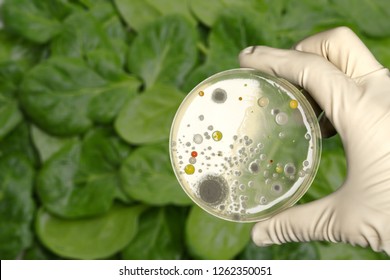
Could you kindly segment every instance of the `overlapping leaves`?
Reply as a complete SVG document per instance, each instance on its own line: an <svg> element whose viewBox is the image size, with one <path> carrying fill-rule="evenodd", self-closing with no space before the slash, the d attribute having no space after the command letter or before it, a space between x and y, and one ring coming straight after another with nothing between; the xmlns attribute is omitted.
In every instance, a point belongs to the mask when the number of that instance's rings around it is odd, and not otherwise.
<svg viewBox="0 0 390 280"><path fill-rule="evenodd" d="M327 0L294 2L286 0L215 1L193 0L180 1L172 0L5 0L1 8L0 55L0 258L62 258L93 259L97 258L160 259L198 258L211 259L343 259L381 259L385 256L363 249L349 246L318 243L290 244L259 249L249 241L251 225L236 224L216 219L193 205L180 187L172 171L168 154L169 129L174 113L187 92L206 77L222 70L238 67L237 54L249 45L267 45L287 49L297 41L313 33L339 25L347 25L360 35L383 65L390 66L388 9L386 0L364 1L345 0L339 1ZM307 202L327 195L341 185L346 175L346 165L339 138L324 141L323 157L316 180L301 202Z"/></svg>

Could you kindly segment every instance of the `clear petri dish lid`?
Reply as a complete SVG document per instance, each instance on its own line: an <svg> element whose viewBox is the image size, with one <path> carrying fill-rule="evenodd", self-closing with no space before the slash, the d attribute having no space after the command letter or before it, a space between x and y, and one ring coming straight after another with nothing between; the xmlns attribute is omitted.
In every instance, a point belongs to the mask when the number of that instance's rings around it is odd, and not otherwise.
<svg viewBox="0 0 390 280"><path fill-rule="evenodd" d="M296 203L308 189L312 182L319 166L321 151L321 134L317 118L309 103L300 91L287 81L266 74L253 69L240 68L226 71L213 75L196 86L186 97L178 109L172 124L170 136L170 158L176 176L181 186L190 198L205 211L222 219L239 222L253 222L265 219Z"/></svg>

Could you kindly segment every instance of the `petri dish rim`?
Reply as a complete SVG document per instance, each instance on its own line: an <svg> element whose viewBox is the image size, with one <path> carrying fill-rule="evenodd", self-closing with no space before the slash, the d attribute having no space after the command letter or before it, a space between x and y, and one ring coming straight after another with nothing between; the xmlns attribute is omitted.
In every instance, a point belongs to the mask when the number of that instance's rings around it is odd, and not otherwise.
<svg viewBox="0 0 390 280"><path fill-rule="evenodd" d="M170 133L169 142L170 160L174 173L182 188L195 204L210 214L219 218L229 221L245 223L248 222L258 222L269 218L296 204L308 190L312 183L318 170L319 165L321 158L322 147L321 138L321 133L318 121L314 111L307 99L299 89L283 78L273 76L258 70L250 68L236 68L217 73L207 78L199 83L187 94L178 108L172 122ZM259 212L258 215L246 218L241 217L237 219L221 214L213 208L203 203L191 192L182 184L180 175L174 164L173 154L172 150L174 129L180 114L180 110L182 109L182 105L187 103L191 96L199 92L198 88L202 86L204 87L212 81L224 76L235 75L247 74L249 80L251 76L256 77L260 77L272 81L277 85L287 91L293 96L294 96L302 108L308 120L308 125L310 126L313 140L313 164L308 175L295 193L286 200L283 200L273 206L271 211L264 213Z"/></svg>

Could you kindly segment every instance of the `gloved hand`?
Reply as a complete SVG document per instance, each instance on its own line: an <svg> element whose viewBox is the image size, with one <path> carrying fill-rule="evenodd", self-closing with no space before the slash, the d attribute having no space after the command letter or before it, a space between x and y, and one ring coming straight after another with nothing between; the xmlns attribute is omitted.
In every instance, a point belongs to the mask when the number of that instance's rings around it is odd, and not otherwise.
<svg viewBox="0 0 390 280"><path fill-rule="evenodd" d="M369 246L375 251L384 251L390 256L390 75L388 70L381 65L353 32L344 26L311 36L297 44L293 50L284 50L261 46L245 48L239 55L241 67L248 67L281 77L307 90L321 107L340 135L345 149L348 170L346 180L337 191L321 199L305 204L293 206L269 219L258 223L253 227L252 236L255 243L260 246L290 242L299 242L315 240L322 240L334 242L344 242L365 247Z"/></svg>

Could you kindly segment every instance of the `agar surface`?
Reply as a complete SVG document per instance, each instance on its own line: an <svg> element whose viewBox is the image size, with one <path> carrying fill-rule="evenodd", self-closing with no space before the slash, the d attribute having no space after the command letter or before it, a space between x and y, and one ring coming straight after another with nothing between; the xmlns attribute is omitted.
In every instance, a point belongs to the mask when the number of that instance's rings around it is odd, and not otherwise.
<svg viewBox="0 0 390 280"><path fill-rule="evenodd" d="M293 196L308 177L313 164L315 137L312 137L311 125L297 99L289 92L273 82L263 78L256 79L252 77L244 79L221 79L210 82L205 86L201 84L188 96L179 109L172 129L171 138L171 156L177 177L192 199L208 211L230 220L249 220L260 213L270 211L279 204Z"/></svg>

